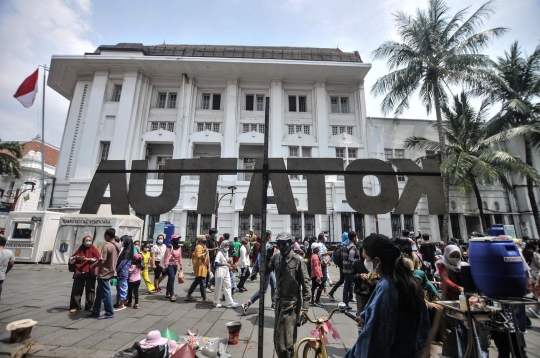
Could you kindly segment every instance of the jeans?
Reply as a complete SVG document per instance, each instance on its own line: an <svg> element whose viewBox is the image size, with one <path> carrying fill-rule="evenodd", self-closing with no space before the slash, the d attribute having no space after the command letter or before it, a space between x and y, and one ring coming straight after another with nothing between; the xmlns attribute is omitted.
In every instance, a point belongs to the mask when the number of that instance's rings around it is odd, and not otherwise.
<svg viewBox="0 0 540 358"><path fill-rule="evenodd" d="M269 284L271 288L271 297L272 303L275 303L275 299L276 279L273 271L268 274L264 276L265 281L263 288L263 293L264 295L267 291ZM253 303L259 299L261 294L260 290L256 292L255 293L249 300L250 303Z"/></svg>
<svg viewBox="0 0 540 358"><path fill-rule="evenodd" d="M101 307L102 301L105 309L105 316L110 317L114 317L114 313L112 297L109 281L111 279L101 279L97 278L97 287L93 309L92 313L95 317L100 315Z"/></svg>
<svg viewBox="0 0 540 358"><path fill-rule="evenodd" d="M127 297L128 285L128 279L127 277L125 278L118 278L117 287L116 285L117 293L117 299L120 301L125 301Z"/></svg>
<svg viewBox="0 0 540 358"><path fill-rule="evenodd" d="M190 287L188 292L188 296L191 296L197 286L200 285L200 290L202 298L205 299L206 297L206 283L205 279L207 278L201 276L197 276Z"/></svg>
<svg viewBox="0 0 540 358"><path fill-rule="evenodd" d="M330 295L334 295L334 294L337 290L339 286L341 286L344 282L344 276L342 268L340 266L339 271L340 275L339 280L333 287L329 293Z"/></svg>
<svg viewBox="0 0 540 358"><path fill-rule="evenodd" d="M168 265L167 268L168 281L167 282L166 294L172 296L174 295L174 285L176 277L176 275L178 267L177 265Z"/></svg>
<svg viewBox="0 0 540 358"><path fill-rule="evenodd" d="M350 299L350 297L352 293L351 286L353 275L348 274L344 274L344 279L343 298L343 302L348 306Z"/></svg>
<svg viewBox="0 0 540 358"><path fill-rule="evenodd" d="M324 287L327 287L329 285L328 272L328 265L320 265L322 266L322 270L324 283Z"/></svg>

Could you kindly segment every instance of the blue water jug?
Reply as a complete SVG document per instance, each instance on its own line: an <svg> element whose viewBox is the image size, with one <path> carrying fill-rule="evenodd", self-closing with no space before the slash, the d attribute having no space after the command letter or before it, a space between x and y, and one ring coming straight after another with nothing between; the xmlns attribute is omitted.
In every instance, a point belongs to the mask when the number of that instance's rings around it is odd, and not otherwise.
<svg viewBox="0 0 540 358"><path fill-rule="evenodd" d="M486 296L496 298L522 298L526 292L526 283L523 259L513 241L505 239L500 240L495 237L484 237L480 238L475 238L470 240L468 254L473 280L480 293Z"/></svg>

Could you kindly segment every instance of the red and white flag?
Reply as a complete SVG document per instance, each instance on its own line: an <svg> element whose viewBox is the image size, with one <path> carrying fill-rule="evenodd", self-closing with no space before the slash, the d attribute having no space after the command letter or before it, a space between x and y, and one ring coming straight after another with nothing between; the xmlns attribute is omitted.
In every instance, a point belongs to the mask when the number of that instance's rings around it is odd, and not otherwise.
<svg viewBox="0 0 540 358"><path fill-rule="evenodd" d="M34 102L36 95L38 91L38 80L39 68L34 73L25 79L16 92L14 96L24 107L28 108L32 106Z"/></svg>

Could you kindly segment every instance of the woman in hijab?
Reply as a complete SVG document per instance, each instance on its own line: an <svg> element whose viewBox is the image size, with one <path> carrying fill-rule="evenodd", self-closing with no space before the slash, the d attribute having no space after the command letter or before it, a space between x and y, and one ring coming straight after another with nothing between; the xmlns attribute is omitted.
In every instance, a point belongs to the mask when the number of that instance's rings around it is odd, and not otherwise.
<svg viewBox="0 0 540 358"><path fill-rule="evenodd" d="M171 245L166 249L164 262L164 266L168 277L166 293L165 299L170 299L171 302L175 302L176 298L174 294L174 285L176 277L177 271L182 269L182 249L180 243L180 236L175 234L171 238Z"/></svg>
<svg viewBox="0 0 540 358"><path fill-rule="evenodd" d="M121 239L123 249L118 258L116 270L117 276L117 301L115 305L115 311L119 311L125 309L126 307L124 304L127 298L128 288L129 269L131 265L132 260L134 253L134 246L133 241L131 236L123 235Z"/></svg>
<svg viewBox="0 0 540 358"><path fill-rule="evenodd" d="M449 245L445 247L442 261L438 262L437 266L441 280L442 296L442 300L458 300L460 292L463 288L463 282L461 272L461 266L467 263L461 262L461 251L456 245Z"/></svg>
<svg viewBox="0 0 540 358"><path fill-rule="evenodd" d="M228 253L230 245L228 240L222 242L220 249L216 256L215 261L215 281L214 302L214 306L218 308L221 307L220 300L222 288L223 288L227 308L233 308L238 307L238 303L233 300L231 292L231 282L229 272L231 268L231 264L229 262L229 258Z"/></svg>
<svg viewBox="0 0 540 358"><path fill-rule="evenodd" d="M82 244L69 260L70 265L74 266L73 282L70 303L70 313L74 313L81 309L81 298L84 290L86 289L85 308L86 311L92 311L95 295L95 290L96 276L93 271L93 265L99 257L100 254L96 247L92 244L92 237L88 236L84 236Z"/></svg>

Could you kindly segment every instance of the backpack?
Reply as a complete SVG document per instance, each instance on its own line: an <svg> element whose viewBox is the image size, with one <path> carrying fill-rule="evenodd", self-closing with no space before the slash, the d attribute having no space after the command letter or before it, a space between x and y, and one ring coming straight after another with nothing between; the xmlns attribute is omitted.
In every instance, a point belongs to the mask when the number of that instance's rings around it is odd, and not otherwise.
<svg viewBox="0 0 540 358"><path fill-rule="evenodd" d="M343 263L343 259L342 254L343 247L344 246L340 245L338 246L337 246L333 253L333 261L338 267L342 267Z"/></svg>

